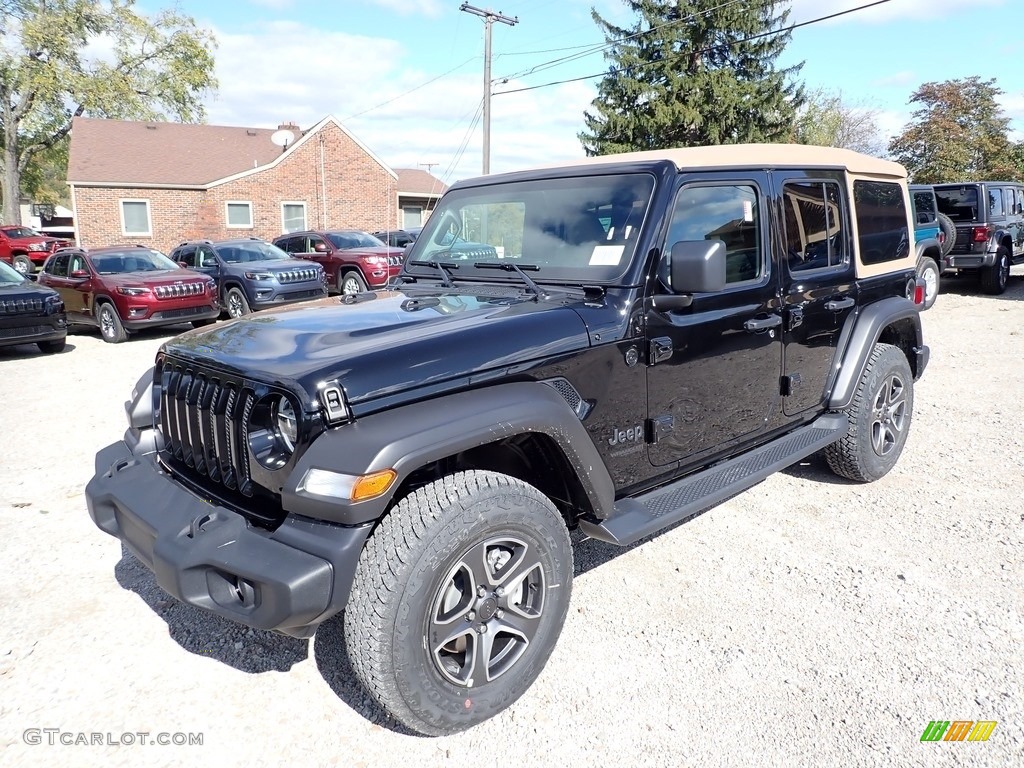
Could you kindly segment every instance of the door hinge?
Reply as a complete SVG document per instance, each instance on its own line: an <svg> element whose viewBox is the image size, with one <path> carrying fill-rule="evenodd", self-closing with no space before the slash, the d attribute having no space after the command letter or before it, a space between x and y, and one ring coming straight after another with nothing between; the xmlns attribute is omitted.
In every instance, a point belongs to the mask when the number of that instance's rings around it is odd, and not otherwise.
<svg viewBox="0 0 1024 768"><path fill-rule="evenodd" d="M802 380L799 373L794 373L782 376L780 382L780 391L782 396L788 396L793 395L800 384Z"/></svg>
<svg viewBox="0 0 1024 768"><path fill-rule="evenodd" d="M653 444L658 443L660 439L673 430L674 426L674 417L668 413L654 418L649 418L646 422L646 442Z"/></svg>
<svg viewBox="0 0 1024 768"><path fill-rule="evenodd" d="M672 357L674 350L671 337L658 337L650 340L649 347L648 365L652 366L657 364Z"/></svg>

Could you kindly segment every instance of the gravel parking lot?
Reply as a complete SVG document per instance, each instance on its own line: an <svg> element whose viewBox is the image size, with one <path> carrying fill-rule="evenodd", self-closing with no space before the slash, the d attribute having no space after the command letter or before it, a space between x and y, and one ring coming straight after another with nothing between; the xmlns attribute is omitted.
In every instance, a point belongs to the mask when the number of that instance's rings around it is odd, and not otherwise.
<svg viewBox="0 0 1024 768"><path fill-rule="evenodd" d="M932 362L917 389L913 427L902 461L884 480L867 487L838 480L815 460L794 467L683 526L626 551L576 536L577 578L568 622L546 671L522 700L497 718L459 736L434 739L410 735L387 720L361 692L347 664L340 622L329 623L310 642L249 630L174 601L159 590L149 572L90 522L82 494L97 450L124 432L123 400L166 336L149 334L115 347L88 333L71 335L66 353L49 358L28 347L0 349L2 463L0 473L0 764L33 765L488 765L1020 765L1024 754L1024 406L1024 272L1017 267L1005 296L979 296L970 280L949 280L924 321ZM923 729L936 720L998 720L993 736L985 743L920 743ZM149 745L161 734L201 734L202 745Z"/></svg>

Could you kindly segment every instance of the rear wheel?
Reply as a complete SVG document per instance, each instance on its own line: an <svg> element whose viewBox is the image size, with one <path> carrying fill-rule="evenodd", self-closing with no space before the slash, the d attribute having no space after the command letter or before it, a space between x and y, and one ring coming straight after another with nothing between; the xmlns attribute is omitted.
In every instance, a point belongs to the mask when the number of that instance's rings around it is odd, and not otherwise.
<svg viewBox="0 0 1024 768"><path fill-rule="evenodd" d="M985 267L980 270L980 284L982 289L986 294L999 295L1005 291L1010 273L1010 256L1007 247L1001 246L997 251L995 263L990 267Z"/></svg>
<svg viewBox="0 0 1024 768"><path fill-rule="evenodd" d="M19 254L12 257L12 265L15 270L22 275L27 276L33 272L33 265L27 256Z"/></svg>
<svg viewBox="0 0 1024 768"><path fill-rule="evenodd" d="M346 644L354 671L368 692L396 719L418 732L435 736L461 731L488 719L516 701L538 677L558 638L568 609L573 571L572 549L566 526L554 505L535 488L516 478L485 471L467 471L444 477L409 494L381 521L362 551L344 619Z"/></svg>
<svg viewBox="0 0 1024 768"><path fill-rule="evenodd" d="M97 315L101 335L104 341L110 343L119 343L127 340L127 333L124 328L116 309L112 303L103 303L99 308Z"/></svg>
<svg viewBox="0 0 1024 768"><path fill-rule="evenodd" d="M901 349L892 345L879 343L875 345L861 378L853 402L847 411L849 418L848 432L843 438L825 449L825 457L832 471L843 477L860 482L870 482L881 478L894 467L904 447L909 431L913 407L913 377L907 360Z"/></svg>
<svg viewBox="0 0 1024 768"><path fill-rule="evenodd" d="M338 289L342 295L348 295L355 294L367 291L367 286L361 275L357 271L351 270L346 272L339 274L338 283Z"/></svg>
<svg viewBox="0 0 1024 768"><path fill-rule="evenodd" d="M934 259L926 256L921 258L918 264L917 271L917 276L922 279L925 285L925 298L923 309L929 309L935 302L939 291L940 281L940 274L938 266Z"/></svg>

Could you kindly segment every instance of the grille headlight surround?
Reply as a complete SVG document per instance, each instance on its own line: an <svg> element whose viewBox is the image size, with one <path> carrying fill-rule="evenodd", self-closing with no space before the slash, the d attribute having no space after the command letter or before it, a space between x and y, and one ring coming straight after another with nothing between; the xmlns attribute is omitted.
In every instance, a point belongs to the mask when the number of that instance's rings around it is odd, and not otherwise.
<svg viewBox="0 0 1024 768"><path fill-rule="evenodd" d="M262 397L253 407L249 416L248 431L248 441L251 454L264 467L270 470L279 469L288 463L292 457L299 440L302 422L301 412L289 396L274 393Z"/></svg>

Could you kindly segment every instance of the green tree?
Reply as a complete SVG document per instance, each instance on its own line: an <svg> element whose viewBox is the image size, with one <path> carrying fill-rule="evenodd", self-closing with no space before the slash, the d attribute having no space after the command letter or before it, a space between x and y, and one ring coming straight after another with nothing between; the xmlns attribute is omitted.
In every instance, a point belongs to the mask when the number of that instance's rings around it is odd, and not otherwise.
<svg viewBox="0 0 1024 768"><path fill-rule="evenodd" d="M598 87L598 95L584 116L587 130L578 135L588 155L683 146L783 140L790 137L795 111L803 102L803 87L794 81L803 64L779 69L774 63L792 36L784 28L790 12L781 0L748 0L742 3L726 3L719 0L623 0L638 17L630 27L617 27L592 9L592 16L611 46L605 56L611 65Z"/></svg>
<svg viewBox="0 0 1024 768"><path fill-rule="evenodd" d="M886 143L878 126L879 110L866 101L848 102L840 91L834 91L822 88L807 91L805 104L798 110L794 124L792 140L796 143L844 148L875 156L884 156L886 152Z"/></svg>
<svg viewBox="0 0 1024 768"><path fill-rule="evenodd" d="M912 94L910 102L920 105L914 112L912 121L906 125L902 133L890 142L889 149L893 157L907 168L913 180L918 183L940 183L982 178L1019 177L1018 154L1008 137L1010 120L1004 114L996 99L1003 91L995 85L995 79L983 80L975 76L969 78L925 83Z"/></svg>
<svg viewBox="0 0 1024 768"><path fill-rule="evenodd" d="M70 132L73 117L83 115L123 119L201 121L205 116L203 97L217 85L213 75L213 35L197 28L192 18L167 9L149 18L135 11L135 0L0 0L0 196L3 202L3 221L20 223L19 201L23 188L23 176L29 171L29 180L46 177L44 168L29 169L33 162L58 147Z"/></svg>

